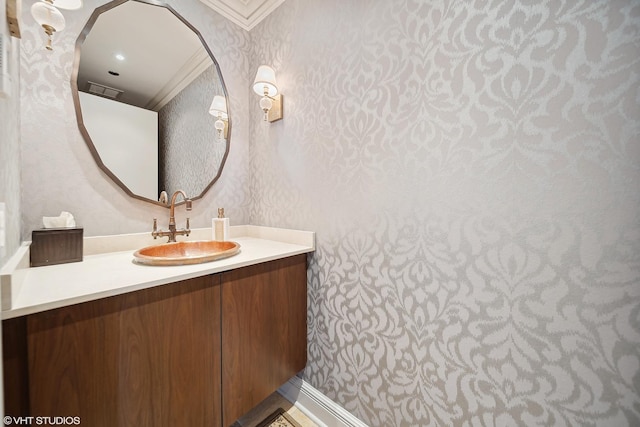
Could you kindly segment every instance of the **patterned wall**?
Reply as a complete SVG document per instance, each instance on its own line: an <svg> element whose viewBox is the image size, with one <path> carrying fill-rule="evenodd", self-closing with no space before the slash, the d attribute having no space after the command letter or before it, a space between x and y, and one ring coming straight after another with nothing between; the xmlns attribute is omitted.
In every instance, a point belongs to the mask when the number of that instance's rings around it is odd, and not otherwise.
<svg viewBox="0 0 640 427"><path fill-rule="evenodd" d="M634 0L465 1L373 0L287 1L249 35L197 2L171 0L171 4L200 30L219 62L229 92L233 125L231 153L220 182L194 208L192 226L206 226L217 205L225 205L234 224L249 223L316 230L318 249L310 263L309 362L304 378L370 425L636 425L640 423L640 147L640 68L640 4ZM43 49L43 34L28 15L32 0L23 1L20 86L23 239L42 217L68 210L76 214L87 235L146 231L153 216L163 217L167 211L126 197L96 166L77 129L69 82L75 40L98 0L86 0L84 9L65 12L68 27L56 37L52 54ZM285 120L268 126L260 125L257 98L248 92L252 74L261 62L275 66L285 97Z"/></svg>
<svg viewBox="0 0 640 427"><path fill-rule="evenodd" d="M376 0L287 1L252 32L252 71L261 63L274 65L285 100L285 120L263 127L255 96L251 105L251 223L317 230L317 249L309 268L309 362L303 378L371 426L569 426L640 426L640 2L633 0L464 1Z"/></svg>
<svg viewBox="0 0 640 427"><path fill-rule="evenodd" d="M19 40L9 37L6 41L9 48L8 57L8 69L11 80L10 85L7 89L8 93L6 97L0 97L0 202L5 203L5 249L0 251L0 268L18 248L21 242L20 235L20 222L21 218L20 199L20 150L19 117ZM0 13L0 18L4 19L4 13Z"/></svg>
<svg viewBox="0 0 640 427"><path fill-rule="evenodd" d="M226 141L218 139L213 119L208 110L214 95L225 96L216 67L212 65L204 71L158 112L159 129L159 189L166 190L169 195L181 188L189 197L199 196L217 175L226 150Z"/></svg>
<svg viewBox="0 0 640 427"><path fill-rule="evenodd" d="M97 167L78 129L71 92L70 84L76 39L95 8L108 2L101 0L85 0L83 8L76 11L64 11L67 27L54 37L54 51L50 52L44 49L45 36L28 12L35 0L25 0L22 5L20 55L21 63L20 86L21 114L20 118L22 191L22 240L30 240L31 230L41 227L41 217L57 215L64 210L74 214L79 225L84 227L85 236L104 235L150 231L153 217L158 217L159 226L166 228L168 217L167 209L130 198ZM210 218L217 216L217 207L225 207L232 225L248 223L249 202L248 191L248 117L249 34L196 0L168 0L167 3L199 30L219 64L228 91L232 121L232 134L230 151L222 177L203 198L195 202L190 215L192 228L211 226ZM176 209L176 217L180 227L186 215L183 207Z"/></svg>

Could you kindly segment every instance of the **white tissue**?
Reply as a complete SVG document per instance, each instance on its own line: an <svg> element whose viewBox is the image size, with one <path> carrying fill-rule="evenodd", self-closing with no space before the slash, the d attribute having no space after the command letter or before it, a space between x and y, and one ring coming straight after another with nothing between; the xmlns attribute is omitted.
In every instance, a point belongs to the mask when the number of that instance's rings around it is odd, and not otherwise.
<svg viewBox="0 0 640 427"><path fill-rule="evenodd" d="M58 217L42 217L44 228L66 228L75 227L76 223L74 218L72 214L68 212L62 211Z"/></svg>

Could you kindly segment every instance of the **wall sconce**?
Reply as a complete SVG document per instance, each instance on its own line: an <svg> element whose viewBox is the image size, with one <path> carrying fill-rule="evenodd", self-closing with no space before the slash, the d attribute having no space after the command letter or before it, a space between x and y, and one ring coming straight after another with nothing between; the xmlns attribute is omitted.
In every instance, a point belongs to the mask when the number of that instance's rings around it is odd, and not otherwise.
<svg viewBox="0 0 640 427"><path fill-rule="evenodd" d="M53 33L62 31L65 27L65 19L61 12L55 7L71 10L82 8L82 0L56 0L54 5L54 0L42 0L42 1L34 3L31 8L31 13L36 22L43 28L48 37L46 48L48 50L52 50L52 37Z"/></svg>
<svg viewBox="0 0 640 427"><path fill-rule="evenodd" d="M228 134L228 116L226 102L225 98L223 96L215 95L209 110L209 113L217 119L214 125L217 132L218 139L222 140L227 138Z"/></svg>
<svg viewBox="0 0 640 427"><path fill-rule="evenodd" d="M262 97L259 104L264 113L264 121L274 122L283 118L282 99L282 95L278 93L274 70L270 67L266 65L261 65L258 69L253 85L253 91L258 95Z"/></svg>

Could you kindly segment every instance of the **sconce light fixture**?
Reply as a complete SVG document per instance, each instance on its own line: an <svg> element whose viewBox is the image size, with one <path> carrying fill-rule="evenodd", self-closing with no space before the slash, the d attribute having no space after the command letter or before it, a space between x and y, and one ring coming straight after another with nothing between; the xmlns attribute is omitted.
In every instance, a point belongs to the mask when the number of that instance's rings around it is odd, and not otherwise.
<svg viewBox="0 0 640 427"><path fill-rule="evenodd" d="M218 135L218 139L222 140L227 138L228 134L228 115L227 110L226 101L224 97L219 95L215 95L209 110L209 113L217 119L214 125Z"/></svg>
<svg viewBox="0 0 640 427"><path fill-rule="evenodd" d="M253 91L261 97L259 104L264 113L264 121L274 122L283 118L282 101L282 95L278 93L278 88L276 82L274 69L266 65L261 65L258 69L253 85Z"/></svg>
<svg viewBox="0 0 640 427"><path fill-rule="evenodd" d="M52 37L53 33L62 31L65 27L65 18L57 8L72 10L82 8L82 0L56 0L54 5L54 0L43 0L33 4L31 8L31 13L36 22L43 28L48 37L46 47L47 50L53 50L52 45Z"/></svg>

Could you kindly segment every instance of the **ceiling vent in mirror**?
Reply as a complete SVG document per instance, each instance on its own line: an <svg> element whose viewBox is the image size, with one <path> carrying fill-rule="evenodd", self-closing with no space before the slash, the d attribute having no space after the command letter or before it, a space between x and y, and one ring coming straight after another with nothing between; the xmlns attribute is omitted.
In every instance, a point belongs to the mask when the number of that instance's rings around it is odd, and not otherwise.
<svg viewBox="0 0 640 427"><path fill-rule="evenodd" d="M114 88L99 84L94 82L88 81L88 92L94 94L111 99L115 99L125 91Z"/></svg>

